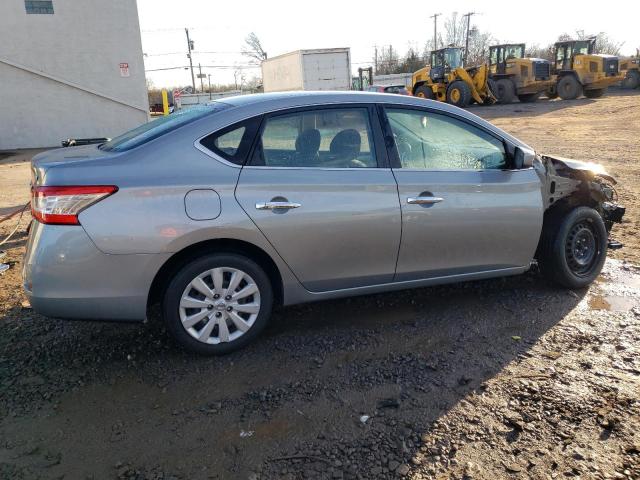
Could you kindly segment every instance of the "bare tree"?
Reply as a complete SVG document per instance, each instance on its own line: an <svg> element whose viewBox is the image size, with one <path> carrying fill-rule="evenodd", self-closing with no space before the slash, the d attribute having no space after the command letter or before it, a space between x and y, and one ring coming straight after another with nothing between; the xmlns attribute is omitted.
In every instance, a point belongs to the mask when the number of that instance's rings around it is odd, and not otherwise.
<svg viewBox="0 0 640 480"><path fill-rule="evenodd" d="M408 51L402 59L398 67L399 73L409 73L414 72L422 68L426 65L425 57L419 54L417 50L412 47L409 47Z"/></svg>
<svg viewBox="0 0 640 480"><path fill-rule="evenodd" d="M245 82L246 78L246 77L241 67L239 67L234 70L233 77L234 75L234 80L235 90L241 90Z"/></svg>
<svg viewBox="0 0 640 480"><path fill-rule="evenodd" d="M398 73L399 62L399 58L397 50L394 50L392 46L390 45L386 47L382 47L378 55L376 63L377 67L375 74L380 75Z"/></svg>
<svg viewBox="0 0 640 480"><path fill-rule="evenodd" d="M467 55L467 63L469 66L484 63L488 54L488 48L495 40L491 33L487 32L482 32L477 26L472 24L469 29L469 51ZM457 12L453 12L450 17L446 19L444 28L445 32L445 44L449 46L464 46L466 42L467 19L463 16L459 16Z"/></svg>
<svg viewBox="0 0 640 480"><path fill-rule="evenodd" d="M242 54L255 60L261 62L267 59L267 52L264 50L258 37L253 31L245 39L245 46L243 47Z"/></svg>
<svg viewBox="0 0 640 480"><path fill-rule="evenodd" d="M444 38L446 46L459 46L464 44L466 25L464 17L458 15L458 12L453 12L445 21L444 28L445 32L445 36Z"/></svg>
<svg viewBox="0 0 640 480"><path fill-rule="evenodd" d="M545 46L541 46L538 44L531 44L526 47L525 52L525 57L530 58L539 58L548 60L553 62L554 48L552 44Z"/></svg>

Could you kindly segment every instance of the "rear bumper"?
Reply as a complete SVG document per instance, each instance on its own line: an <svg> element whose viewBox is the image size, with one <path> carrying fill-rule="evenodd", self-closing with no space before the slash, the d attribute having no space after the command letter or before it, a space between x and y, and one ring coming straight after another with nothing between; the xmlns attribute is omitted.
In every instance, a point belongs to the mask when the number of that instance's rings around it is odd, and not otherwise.
<svg viewBox="0 0 640 480"><path fill-rule="evenodd" d="M33 221L24 261L23 280L25 291L35 311L45 316L63 318L107 320L141 320L145 318L149 289L156 273L170 255L108 255L98 250L81 226L64 226L46 225Z"/></svg>

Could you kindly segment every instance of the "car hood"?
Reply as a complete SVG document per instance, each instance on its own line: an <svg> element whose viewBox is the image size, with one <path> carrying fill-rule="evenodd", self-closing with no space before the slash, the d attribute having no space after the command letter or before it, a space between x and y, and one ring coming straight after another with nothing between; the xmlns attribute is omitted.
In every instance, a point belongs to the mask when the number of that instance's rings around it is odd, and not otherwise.
<svg viewBox="0 0 640 480"><path fill-rule="evenodd" d="M604 167L600 164L589 162L580 161L559 156L544 154L542 156L551 160L555 165L564 169L576 171L584 173L592 177L599 176L615 184L617 183L614 177L608 173Z"/></svg>

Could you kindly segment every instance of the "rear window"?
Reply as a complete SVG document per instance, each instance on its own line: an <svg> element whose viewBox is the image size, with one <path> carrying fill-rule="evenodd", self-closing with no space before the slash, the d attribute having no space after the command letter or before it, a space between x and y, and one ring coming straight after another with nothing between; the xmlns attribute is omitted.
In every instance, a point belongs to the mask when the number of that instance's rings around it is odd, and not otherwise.
<svg viewBox="0 0 640 480"><path fill-rule="evenodd" d="M99 148L104 151L117 152L126 151L137 147L176 129L213 113L229 108L229 105L219 102L213 102L208 104L198 106L155 119L123 134L103 144Z"/></svg>
<svg viewBox="0 0 640 480"><path fill-rule="evenodd" d="M242 165L245 161L261 122L261 117L255 117L235 124L213 133L200 140L200 144L207 149L228 161L237 165Z"/></svg>

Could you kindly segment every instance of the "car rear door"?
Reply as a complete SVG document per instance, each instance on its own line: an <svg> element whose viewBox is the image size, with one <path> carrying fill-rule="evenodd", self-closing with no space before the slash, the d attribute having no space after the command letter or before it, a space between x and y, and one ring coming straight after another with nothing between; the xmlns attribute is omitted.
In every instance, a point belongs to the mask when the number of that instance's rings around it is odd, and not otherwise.
<svg viewBox="0 0 640 480"><path fill-rule="evenodd" d="M384 127L394 140L390 154L394 173L397 180L402 213L402 240L396 272L396 281L402 281L474 273L496 271L528 266L534 255L542 225L543 209L539 178L532 168L516 170L509 168L510 160L504 141L471 121L430 109L385 107L381 109Z"/></svg>
<svg viewBox="0 0 640 480"><path fill-rule="evenodd" d="M307 289L318 292L380 284L393 281L401 233L401 216L395 179L389 166L376 111L373 106L351 105L342 107L297 109L265 115L250 161L242 169L236 191L238 202Z"/></svg>

